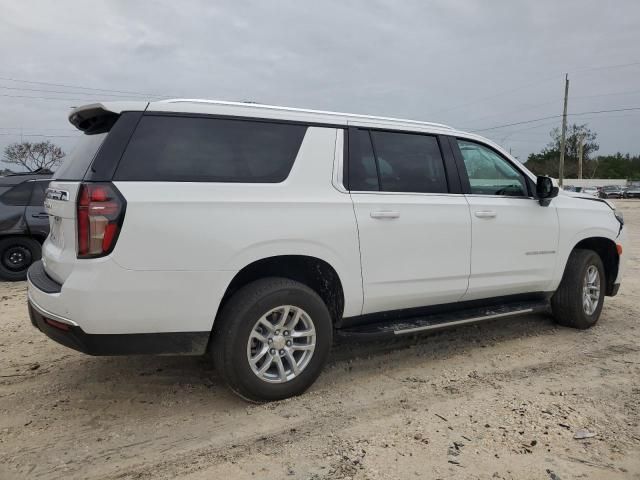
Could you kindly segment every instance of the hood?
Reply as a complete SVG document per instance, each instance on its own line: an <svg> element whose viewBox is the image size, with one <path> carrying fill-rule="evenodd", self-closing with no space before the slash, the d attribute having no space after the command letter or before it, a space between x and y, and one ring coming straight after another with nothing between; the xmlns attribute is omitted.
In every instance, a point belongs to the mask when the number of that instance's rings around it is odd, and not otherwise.
<svg viewBox="0 0 640 480"><path fill-rule="evenodd" d="M574 198L578 198L586 200L602 202L609 206L612 210L616 210L614 206L611 202L606 199L599 198L589 194L585 194L581 192L575 192L560 190L559 195L562 195Z"/></svg>

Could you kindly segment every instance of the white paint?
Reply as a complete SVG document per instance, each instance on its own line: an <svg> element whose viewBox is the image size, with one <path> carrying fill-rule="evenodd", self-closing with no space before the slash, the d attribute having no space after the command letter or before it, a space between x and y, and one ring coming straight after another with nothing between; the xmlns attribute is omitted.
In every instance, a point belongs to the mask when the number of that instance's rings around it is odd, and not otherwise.
<svg viewBox="0 0 640 480"><path fill-rule="evenodd" d="M46 294L29 285L29 294L39 308L80 325L86 333L140 333L211 330L223 294L237 272L254 261L278 255L307 255L327 261L337 272L344 290L345 316L517 293L555 290L561 279L569 254L578 241L597 235L623 244L625 232L618 238L619 225L610 207L602 202L584 200L563 192L545 208L534 199L470 195L424 194L377 192L347 192L342 185L343 130L328 126L309 127L289 177L280 184L148 182L115 182L127 202L125 221L114 251L104 259L76 259L75 203L78 182L53 182L51 187L69 191L69 201L48 200L48 212L57 219L56 238L49 237L42 248L46 271L63 285L60 294ZM396 129L452 135L476 140L492 146L512 161L522 173L535 181L535 176L500 147L479 136L456 131L440 124L253 105L188 100L150 103L149 110L220 114ZM80 114L96 108L116 111L125 104L106 104L77 109Z"/></svg>

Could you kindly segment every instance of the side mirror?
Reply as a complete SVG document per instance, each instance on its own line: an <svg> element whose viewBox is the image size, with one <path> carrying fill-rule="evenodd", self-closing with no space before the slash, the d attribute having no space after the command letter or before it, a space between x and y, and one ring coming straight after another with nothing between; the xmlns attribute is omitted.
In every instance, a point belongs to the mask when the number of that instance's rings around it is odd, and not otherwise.
<svg viewBox="0 0 640 480"><path fill-rule="evenodd" d="M544 176L537 177L536 190L536 195L539 200L540 206L548 206L552 198L556 197L559 192L559 188L554 185L553 181L550 177Z"/></svg>

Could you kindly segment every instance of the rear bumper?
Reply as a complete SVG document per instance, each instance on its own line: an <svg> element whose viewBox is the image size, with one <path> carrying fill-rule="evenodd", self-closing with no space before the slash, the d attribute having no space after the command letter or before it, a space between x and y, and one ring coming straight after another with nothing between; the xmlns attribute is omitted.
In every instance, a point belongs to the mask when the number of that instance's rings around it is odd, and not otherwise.
<svg viewBox="0 0 640 480"><path fill-rule="evenodd" d="M118 294L85 282L89 290L80 293L88 297L101 299L103 303L93 302L93 314L85 313L92 308L86 302L84 309L78 309L77 291L65 284L61 285L46 274L42 262L38 261L31 266L27 274L28 288L28 306L31 323L39 330L53 340L65 346L90 355L123 355L146 354L187 355L199 355L206 352L211 332L210 325L207 330L157 332L145 332L152 322L132 318L131 314L133 310L122 303ZM91 332L81 326L91 326L98 322L103 329L112 329L117 320L121 323L128 321L139 331ZM145 309L138 309L139 314L152 311L153 303L148 302ZM145 306L145 300L141 294L137 300Z"/></svg>
<svg viewBox="0 0 640 480"><path fill-rule="evenodd" d="M195 332L210 332L221 299L235 272L231 271L173 271L131 270L121 267L109 257L76 262L62 284L48 285L53 279L36 274L37 264L28 276L28 291L30 300L46 311L68 320L88 334L121 334Z"/></svg>
<svg viewBox="0 0 640 480"><path fill-rule="evenodd" d="M48 294L61 293L62 285L47 275L42 260L38 260L31 265L27 273L27 277L30 283L41 291Z"/></svg>
<svg viewBox="0 0 640 480"><path fill-rule="evenodd" d="M31 322L36 328L53 340L69 348L91 355L125 355L148 354L184 355L201 354L206 351L211 332L181 332L159 333L125 334L87 334L78 326L67 320L49 313L39 307L29 298L28 305Z"/></svg>

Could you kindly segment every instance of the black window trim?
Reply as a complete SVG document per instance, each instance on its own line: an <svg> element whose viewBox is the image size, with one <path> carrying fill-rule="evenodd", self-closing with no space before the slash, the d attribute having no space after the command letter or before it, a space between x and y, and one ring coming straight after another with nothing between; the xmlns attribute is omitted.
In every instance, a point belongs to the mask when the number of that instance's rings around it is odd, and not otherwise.
<svg viewBox="0 0 640 480"><path fill-rule="evenodd" d="M462 192L466 195L471 195L481 197L508 198L511 199L535 199L534 190L535 192L535 186L529 175L525 172L514 162L490 145L476 139L469 138L462 136L449 136L449 144L453 152L462 185ZM471 191L471 187L463 157L457 142L459 140L474 143L486 148L493 152L509 164L521 174L525 181L527 188L527 195L518 196L506 195L496 195L474 194Z"/></svg>
<svg viewBox="0 0 640 480"><path fill-rule="evenodd" d="M365 129L367 133L372 150L376 172L378 187L378 192L385 192L383 185L378 156L375 143L373 137L371 133L371 129Z"/></svg>
<svg viewBox="0 0 640 480"><path fill-rule="evenodd" d="M343 160L343 185L348 192L355 193L411 195L457 195L464 194L458 165L457 165L453 149L448 140L449 136L433 132L402 129L391 129L382 127L360 126L349 126L345 134L345 156ZM386 191L382 189L382 181L380 174L377 154L371 133L373 131L378 131L390 133L411 134L435 137L437 142L443 163L445 175L445 181L447 188L447 192L404 192ZM348 134L357 130L366 130L369 134L371 145L373 150L378 180L378 190L351 190L349 180L349 163L351 160L351 154L357 155L356 148L350 143L353 136Z"/></svg>
<svg viewBox="0 0 640 480"><path fill-rule="evenodd" d="M236 115L214 114L191 112L172 112L148 110L140 113L144 116L168 116L179 117L202 118L218 119L223 120L232 120L284 124L289 124L310 127L314 127L340 129L345 129L349 127L345 124L319 122L263 117L244 116Z"/></svg>
<svg viewBox="0 0 640 480"><path fill-rule="evenodd" d="M351 137L350 134L351 128L345 128L343 132L343 147L342 170L342 179L340 179L340 187L345 189L345 192L349 192L349 165L350 145L350 141Z"/></svg>
<svg viewBox="0 0 640 480"><path fill-rule="evenodd" d="M312 127L340 129L345 131L345 143L348 138L348 128L347 124L318 122L275 118L189 112L174 112L147 110L144 111L127 111L123 112L96 154L84 177L84 181L112 181L116 170L133 135L139 123L143 116L163 116L197 118L205 118L227 120L236 120L282 124L291 124ZM343 183L347 173L345 160L348 156L348 145L345 145Z"/></svg>

